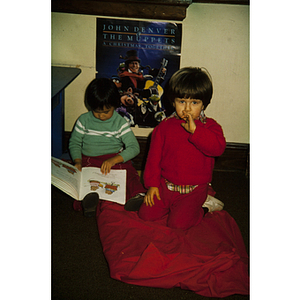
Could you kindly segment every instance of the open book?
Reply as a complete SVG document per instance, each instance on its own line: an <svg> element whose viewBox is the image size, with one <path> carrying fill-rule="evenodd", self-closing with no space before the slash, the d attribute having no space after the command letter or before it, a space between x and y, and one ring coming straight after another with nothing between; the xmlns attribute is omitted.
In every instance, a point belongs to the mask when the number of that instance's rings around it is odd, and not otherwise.
<svg viewBox="0 0 300 300"><path fill-rule="evenodd" d="M76 200L82 200L88 193L97 192L100 199L119 203L125 205L126 185L126 170L112 170L107 175L101 174L100 168L90 167L82 168L81 172L72 165L56 158L52 157L51 160L51 183L58 188L75 199Z"/></svg>

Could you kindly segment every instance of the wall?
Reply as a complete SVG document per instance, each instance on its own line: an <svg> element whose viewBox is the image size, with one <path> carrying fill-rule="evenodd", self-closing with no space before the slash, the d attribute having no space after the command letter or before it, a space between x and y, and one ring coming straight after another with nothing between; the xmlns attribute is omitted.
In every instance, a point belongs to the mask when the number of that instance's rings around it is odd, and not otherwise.
<svg viewBox="0 0 300 300"><path fill-rule="evenodd" d="M212 75L214 86L214 93L212 101L206 111L207 115L217 120L222 126L228 142L249 143L249 6L192 3L187 10L187 16L182 23L183 28L181 66L205 66ZM78 116L86 111L83 101L83 97L86 86L95 76L96 16L57 13L52 13L52 65L59 66L77 66L83 71L66 90L65 117L65 130L70 132Z"/></svg>
<svg viewBox="0 0 300 300"><path fill-rule="evenodd" d="M183 23L183 36L181 66L205 66L209 71L212 76L214 85L214 93L212 101L206 111L207 115L213 117L222 125L227 141L232 142L249 143L249 31L249 6L227 5L218 5L214 4L208 5L201 4L193 5L187 11L187 16Z"/></svg>

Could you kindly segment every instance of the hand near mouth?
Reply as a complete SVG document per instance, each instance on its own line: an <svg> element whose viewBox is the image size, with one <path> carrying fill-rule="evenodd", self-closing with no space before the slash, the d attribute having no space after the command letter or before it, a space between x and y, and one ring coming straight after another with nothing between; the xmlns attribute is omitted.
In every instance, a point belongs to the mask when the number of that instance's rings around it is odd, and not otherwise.
<svg viewBox="0 0 300 300"><path fill-rule="evenodd" d="M192 119L192 115L190 113L186 113L184 110L183 113L182 119L186 121L186 123L181 123L182 127L188 132L193 134L196 128L196 125L193 118Z"/></svg>

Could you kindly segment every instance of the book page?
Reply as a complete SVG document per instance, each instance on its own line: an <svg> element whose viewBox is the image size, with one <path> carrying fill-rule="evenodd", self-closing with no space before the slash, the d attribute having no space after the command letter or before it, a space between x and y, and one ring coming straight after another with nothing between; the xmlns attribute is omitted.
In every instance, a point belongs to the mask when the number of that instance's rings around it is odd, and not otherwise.
<svg viewBox="0 0 300 300"><path fill-rule="evenodd" d="M72 197L77 200L79 200L79 195L81 180L81 172L76 168L70 164L67 163L63 161L53 157L51 157L51 183L55 186L63 191Z"/></svg>
<svg viewBox="0 0 300 300"><path fill-rule="evenodd" d="M82 200L86 194L93 192L97 192L100 199L119 203L120 204L125 204L126 194L126 170L112 170L107 175L101 174L100 168L88 167L86 168L82 168L82 176L80 196L80 200Z"/></svg>

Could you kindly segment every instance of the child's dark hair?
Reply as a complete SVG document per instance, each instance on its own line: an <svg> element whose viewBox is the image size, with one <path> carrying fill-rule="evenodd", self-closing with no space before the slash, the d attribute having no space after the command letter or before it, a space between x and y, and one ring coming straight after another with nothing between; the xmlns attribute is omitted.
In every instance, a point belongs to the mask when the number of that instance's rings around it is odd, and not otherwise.
<svg viewBox="0 0 300 300"><path fill-rule="evenodd" d="M113 81L107 78L97 78L92 80L88 86L85 93L85 99L86 103L92 111L99 109L103 111L103 107L109 108L113 107L116 108L120 106L120 95L118 89Z"/></svg>
<svg viewBox="0 0 300 300"><path fill-rule="evenodd" d="M175 100L175 98L183 98L200 99L203 103L204 109L207 107L211 100L213 92L213 87L211 77L207 70L205 68L191 67L185 67L175 72L171 78L169 82L168 95L169 100L173 103Z"/></svg>

